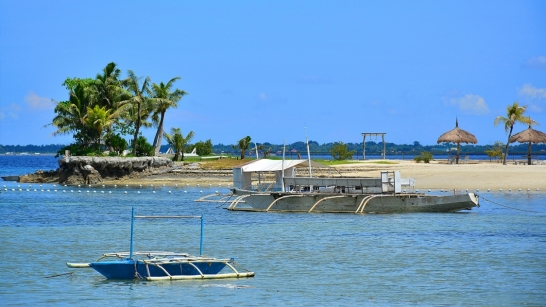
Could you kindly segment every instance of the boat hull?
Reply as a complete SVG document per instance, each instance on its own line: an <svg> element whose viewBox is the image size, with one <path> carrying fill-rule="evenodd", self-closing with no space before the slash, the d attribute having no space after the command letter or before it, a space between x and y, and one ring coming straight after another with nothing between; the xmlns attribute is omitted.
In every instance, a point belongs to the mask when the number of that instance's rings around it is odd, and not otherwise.
<svg viewBox="0 0 546 307"><path fill-rule="evenodd" d="M241 196L228 207L229 210L250 211L314 212L321 213L395 213L418 212L455 212L463 210L468 210L479 205L477 196L473 193L443 196L436 196L421 194L347 194L325 193L270 193L258 194L239 190L234 193Z"/></svg>
<svg viewBox="0 0 546 307"><path fill-rule="evenodd" d="M226 263L222 262L192 262L192 264L186 263L176 263L168 264L162 263L160 267L150 263L147 264L140 260L137 261L129 259L123 259L125 260L106 261L102 261L90 263L89 266L91 267L108 279L136 279L154 277L183 276L206 275L212 275L217 274L226 267ZM195 267L196 267L200 270L198 271Z"/></svg>

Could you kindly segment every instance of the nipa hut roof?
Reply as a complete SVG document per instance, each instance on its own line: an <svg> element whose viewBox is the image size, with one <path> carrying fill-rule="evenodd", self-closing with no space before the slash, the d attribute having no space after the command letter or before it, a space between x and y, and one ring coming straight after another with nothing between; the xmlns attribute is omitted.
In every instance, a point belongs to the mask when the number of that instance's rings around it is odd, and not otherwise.
<svg viewBox="0 0 546 307"><path fill-rule="evenodd" d="M438 139L437 143L449 142L456 143L469 143L476 144L477 140L475 136L467 131L463 130L458 127L458 120L456 120L456 126L454 129L447 132L441 135Z"/></svg>
<svg viewBox="0 0 546 307"><path fill-rule="evenodd" d="M530 125L529 128L516 134L512 136L509 140L510 143L516 142L523 143L546 143L546 134L540 131L532 129Z"/></svg>

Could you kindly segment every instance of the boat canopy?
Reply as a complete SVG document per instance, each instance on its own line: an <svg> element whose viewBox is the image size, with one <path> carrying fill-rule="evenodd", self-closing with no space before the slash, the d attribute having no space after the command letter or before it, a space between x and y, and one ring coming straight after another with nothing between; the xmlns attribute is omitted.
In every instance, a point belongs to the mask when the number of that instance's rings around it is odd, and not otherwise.
<svg viewBox="0 0 546 307"><path fill-rule="evenodd" d="M282 160L278 160L260 159L244 165L233 167L236 168L240 168L242 172L269 172L280 171L284 169L285 170L295 167L299 168L302 167L309 167L309 161L301 159L302 160L284 160L284 165ZM318 167L325 168L330 166L328 166L317 162L311 161L311 167Z"/></svg>
<svg viewBox="0 0 546 307"><path fill-rule="evenodd" d="M284 176L289 177L295 177L295 168L304 168L309 167L309 161L301 159L295 160L279 160L261 159L233 167L233 182L234 188L257 190L265 190L282 191L283 187L282 179L284 170ZM263 186L260 177L261 172L275 172L275 180L274 184L268 183ZM327 168L328 166L317 162L311 161L311 167L320 168ZM253 187L252 180L252 173L258 173L258 185Z"/></svg>

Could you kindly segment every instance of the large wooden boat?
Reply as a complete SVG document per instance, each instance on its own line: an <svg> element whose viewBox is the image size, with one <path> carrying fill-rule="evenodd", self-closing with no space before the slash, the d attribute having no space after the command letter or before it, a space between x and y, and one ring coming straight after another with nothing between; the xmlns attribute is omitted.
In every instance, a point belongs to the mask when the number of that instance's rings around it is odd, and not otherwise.
<svg viewBox="0 0 546 307"><path fill-rule="evenodd" d="M294 212L351 213L393 213L416 212L454 212L471 209L479 206L478 196L474 193L468 193L438 196L417 192L414 188L415 179L402 179L398 171L382 172L379 178L330 178L300 177L294 176L297 165L309 165L308 161L302 160L290 161L285 165L280 166L280 161L274 162L265 162L261 160L253 166L246 165L234 168L234 186L232 190L233 195L227 209L241 211ZM277 172L276 181L269 185L261 183L257 185L252 185L250 172L262 172L266 170ZM287 177L282 175L286 172L293 176Z"/></svg>

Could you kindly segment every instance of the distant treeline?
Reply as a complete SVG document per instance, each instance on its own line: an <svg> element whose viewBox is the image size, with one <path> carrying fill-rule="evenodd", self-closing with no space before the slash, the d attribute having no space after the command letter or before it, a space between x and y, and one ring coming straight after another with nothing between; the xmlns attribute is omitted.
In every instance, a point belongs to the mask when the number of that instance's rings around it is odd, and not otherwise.
<svg viewBox="0 0 546 307"><path fill-rule="evenodd" d="M455 151L456 144L428 145L421 145L418 141L411 144L402 144L386 143L386 151L387 155L400 154L417 155L423 151L428 151L434 154L446 153ZM67 145L62 144L53 144L49 145L0 145L0 154L13 153L39 153L43 154L48 153L54 154ZM485 154L485 150L492 149L494 145L461 145L461 154ZM312 154L329 154L331 149L335 143L330 143L320 144L314 141L309 141L309 149ZM307 154L306 142L296 142L291 144L286 144L286 154L292 153ZM232 145L217 144L213 146L213 153L218 154L222 153L235 155L239 154L239 149L234 149ZM366 154L371 155L380 154L383 150L383 143L370 141L366 143ZM283 148L283 144L257 143L264 146L259 150L261 154L264 150L274 154L282 153ZM527 153L528 144L515 144L510 146L510 154L520 153L525 154ZM354 150L356 155L362 155L363 148L362 143L346 143L349 150ZM546 154L546 144L533 144L532 150L533 154ZM160 150L163 154L168 150L169 145L162 145ZM255 151L254 142L248 150L253 157ZM190 144L187 148L193 148Z"/></svg>

